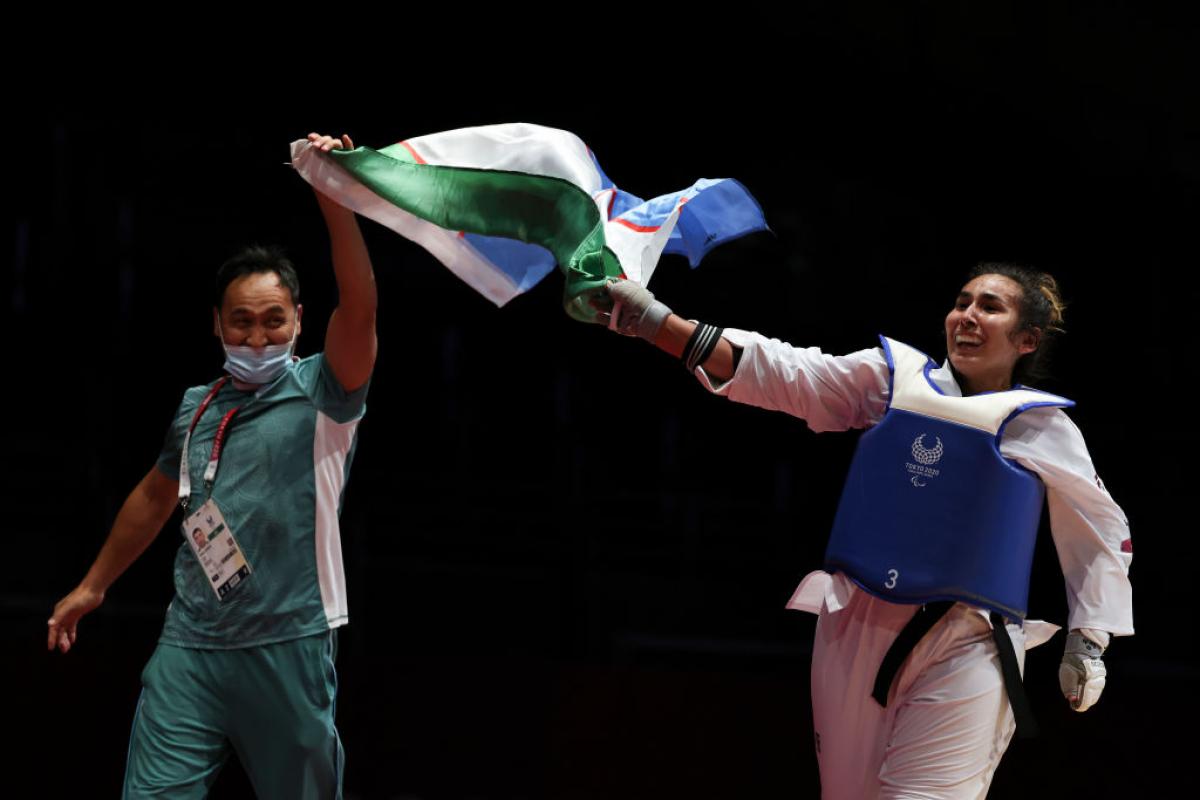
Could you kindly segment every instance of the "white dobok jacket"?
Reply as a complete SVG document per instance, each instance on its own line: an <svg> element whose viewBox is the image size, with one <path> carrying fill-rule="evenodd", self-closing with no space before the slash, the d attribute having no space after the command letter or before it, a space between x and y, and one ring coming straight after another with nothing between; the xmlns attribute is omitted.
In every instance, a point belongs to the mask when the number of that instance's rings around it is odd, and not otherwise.
<svg viewBox="0 0 1200 800"><path fill-rule="evenodd" d="M1000 452L1036 474L1045 485L1052 534L1066 583L1070 627L1115 635L1133 635L1131 586L1127 577L1133 550L1126 517L1099 480L1080 431L1060 408L1033 408L1017 416L1004 431ZM726 328L722 336L743 350L735 375L724 383L715 382L700 368L695 373L706 389L735 401L787 413L805 420L814 432L867 428L880 421L887 407L890 370L880 347L840 356L829 356L814 348L800 348L751 332ZM819 614L822 604L832 613L846 606L854 592L861 591L846 576L815 572L805 577L787 606ZM1058 627L1034 620L1026 620L1026 647L1032 647L1048 639ZM962 395L947 363L928 376L947 395ZM1107 645L1108 635L1100 633L1101 643Z"/></svg>

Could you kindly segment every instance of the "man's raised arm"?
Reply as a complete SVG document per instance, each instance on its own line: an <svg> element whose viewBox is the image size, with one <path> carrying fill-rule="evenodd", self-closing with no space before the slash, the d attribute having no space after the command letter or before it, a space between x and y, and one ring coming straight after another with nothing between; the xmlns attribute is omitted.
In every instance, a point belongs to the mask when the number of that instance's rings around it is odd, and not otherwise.
<svg viewBox="0 0 1200 800"><path fill-rule="evenodd" d="M377 302L377 292L370 258L354 213L317 191L317 199L330 236L332 260L338 289L338 304L329 321L325 342L325 357L333 373L344 390L351 392L363 386L370 377L376 359L377 345L375 325ZM307 138L315 146L326 152L332 149L353 149L353 144L348 135L339 139L312 133Z"/></svg>

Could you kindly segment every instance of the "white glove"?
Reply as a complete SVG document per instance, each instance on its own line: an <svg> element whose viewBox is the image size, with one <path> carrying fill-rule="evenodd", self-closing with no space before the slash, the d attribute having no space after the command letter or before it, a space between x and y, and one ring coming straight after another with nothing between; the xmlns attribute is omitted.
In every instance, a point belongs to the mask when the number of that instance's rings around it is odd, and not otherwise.
<svg viewBox="0 0 1200 800"><path fill-rule="evenodd" d="M639 337L653 343L663 323L672 312L666 305L656 300L653 294L637 283L627 280L618 280L608 284L607 291L614 304L609 316L609 328L623 335Z"/></svg>
<svg viewBox="0 0 1200 800"><path fill-rule="evenodd" d="M1061 690L1073 709L1080 712L1085 711L1097 702L1105 685L1106 669L1101 658L1105 648L1090 639L1077 629L1068 633L1063 658L1059 670L1059 678Z"/></svg>

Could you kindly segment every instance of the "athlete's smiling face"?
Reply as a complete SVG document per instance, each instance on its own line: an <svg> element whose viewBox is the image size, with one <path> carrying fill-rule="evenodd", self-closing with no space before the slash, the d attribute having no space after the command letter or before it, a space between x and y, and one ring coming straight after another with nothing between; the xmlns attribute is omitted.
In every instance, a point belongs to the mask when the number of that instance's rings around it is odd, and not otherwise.
<svg viewBox="0 0 1200 800"><path fill-rule="evenodd" d="M964 395L1006 389L1011 386L1013 368L1020 357L1037 349L1040 333L1035 329L1018 330L1022 292L1021 287L1012 279L996 274L985 274L973 279L964 286L945 321L947 357L963 379Z"/></svg>
<svg viewBox="0 0 1200 800"><path fill-rule="evenodd" d="M272 271L244 275L232 281L225 289L221 309L214 308L214 333L230 346L247 346L259 348L269 345L287 344L295 334L299 335L302 307L294 303L290 292L281 282L278 274Z"/></svg>

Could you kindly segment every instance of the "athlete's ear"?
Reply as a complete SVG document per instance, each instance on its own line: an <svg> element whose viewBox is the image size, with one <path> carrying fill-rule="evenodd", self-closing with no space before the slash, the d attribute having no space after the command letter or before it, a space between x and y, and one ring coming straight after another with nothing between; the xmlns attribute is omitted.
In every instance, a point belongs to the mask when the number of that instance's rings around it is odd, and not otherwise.
<svg viewBox="0 0 1200 800"><path fill-rule="evenodd" d="M296 318L295 327L295 336L298 337L301 332L301 320L303 308L302 304L297 304L295 314Z"/></svg>
<svg viewBox="0 0 1200 800"><path fill-rule="evenodd" d="M218 338L223 340L220 324L220 310L214 306L213 309L213 334Z"/></svg>
<svg viewBox="0 0 1200 800"><path fill-rule="evenodd" d="M1034 352L1039 348L1042 333L1041 329L1036 327L1033 327L1022 330L1018 336L1017 345L1019 352L1023 355Z"/></svg>

